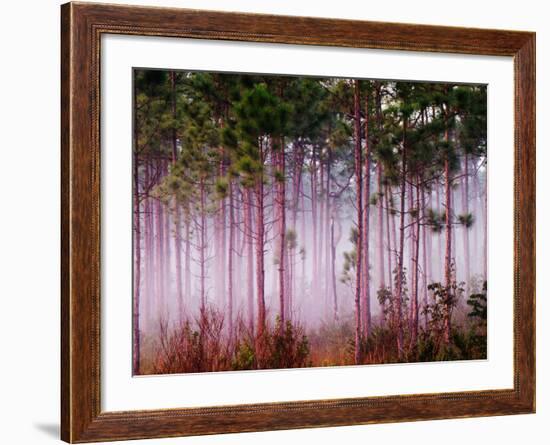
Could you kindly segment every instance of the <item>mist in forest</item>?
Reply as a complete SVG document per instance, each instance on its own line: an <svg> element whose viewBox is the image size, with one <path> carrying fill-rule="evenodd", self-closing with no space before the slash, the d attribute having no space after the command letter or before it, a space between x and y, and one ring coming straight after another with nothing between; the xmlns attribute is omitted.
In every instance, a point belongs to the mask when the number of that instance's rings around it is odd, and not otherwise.
<svg viewBox="0 0 550 445"><path fill-rule="evenodd" d="M486 86L476 85L152 70L134 70L133 220L134 224L133 374L157 374L486 358L486 220Z"/></svg>

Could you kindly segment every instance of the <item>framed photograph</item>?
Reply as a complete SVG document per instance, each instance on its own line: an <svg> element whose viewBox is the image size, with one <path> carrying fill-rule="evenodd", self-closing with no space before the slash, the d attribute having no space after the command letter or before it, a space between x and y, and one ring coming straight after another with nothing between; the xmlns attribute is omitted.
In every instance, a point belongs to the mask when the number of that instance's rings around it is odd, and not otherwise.
<svg viewBox="0 0 550 445"><path fill-rule="evenodd" d="M98 4L68 3L62 6L62 385L62 439L70 443L527 413L535 412L535 33Z"/></svg>

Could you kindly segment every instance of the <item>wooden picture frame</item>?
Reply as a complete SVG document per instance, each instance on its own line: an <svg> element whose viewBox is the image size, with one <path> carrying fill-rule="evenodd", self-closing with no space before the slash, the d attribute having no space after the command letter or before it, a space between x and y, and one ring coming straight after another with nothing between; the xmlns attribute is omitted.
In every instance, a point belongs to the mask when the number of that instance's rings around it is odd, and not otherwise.
<svg viewBox="0 0 550 445"><path fill-rule="evenodd" d="M61 312L61 438L70 443L300 428L529 413L535 410L535 33L281 16L83 3L67 3L61 7L61 111L61 172L61 234ZM105 33L311 45L506 56L513 56L515 74L514 261L514 389L323 400L145 411L102 412L100 401L100 304L100 111L100 38Z"/></svg>

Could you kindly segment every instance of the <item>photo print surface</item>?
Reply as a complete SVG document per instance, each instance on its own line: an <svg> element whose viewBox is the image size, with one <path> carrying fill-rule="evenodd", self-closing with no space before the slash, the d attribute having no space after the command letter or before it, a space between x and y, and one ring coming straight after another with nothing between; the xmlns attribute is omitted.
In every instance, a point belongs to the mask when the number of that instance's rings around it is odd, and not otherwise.
<svg viewBox="0 0 550 445"><path fill-rule="evenodd" d="M487 89L486 85L137 69L133 69L133 375L147 375L485 359L487 355Z"/></svg>

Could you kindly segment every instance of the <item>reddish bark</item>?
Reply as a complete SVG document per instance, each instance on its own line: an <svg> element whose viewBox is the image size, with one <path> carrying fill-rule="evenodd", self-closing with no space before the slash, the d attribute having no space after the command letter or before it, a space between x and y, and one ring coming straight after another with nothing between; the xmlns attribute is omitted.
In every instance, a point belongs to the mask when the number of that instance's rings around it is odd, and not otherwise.
<svg viewBox="0 0 550 445"><path fill-rule="evenodd" d="M139 182L138 137L138 126L134 124L134 139L133 168L134 182L133 186L134 228L134 253L135 257L134 270L134 278L133 289L134 293L133 304L133 344L132 367L133 374L136 375L140 373L141 353L140 323L141 285L141 222L139 192ZM136 99L136 90L134 86L134 103Z"/></svg>
<svg viewBox="0 0 550 445"><path fill-rule="evenodd" d="M320 170L320 176L319 180L320 186L319 219L318 244L318 253L316 258L317 262L317 269L318 273L317 277L318 285L320 288L319 294L316 296L317 304L324 304L326 302L327 294L327 290L326 283L324 283L323 268L324 250L325 228L325 221L324 221L326 201L324 186L325 168L324 163L321 157L321 151L319 160Z"/></svg>
<svg viewBox="0 0 550 445"><path fill-rule="evenodd" d="M170 287L171 267L171 242L170 238L171 228L171 219L168 205L162 203L161 208L164 224L162 241L164 244L164 253L165 257L164 262L164 271L163 271L165 291L164 300L165 308L166 310L170 297L171 285ZM167 157L163 163L163 172L164 176L168 176L169 166L169 161Z"/></svg>
<svg viewBox="0 0 550 445"><path fill-rule="evenodd" d="M462 185L462 211L464 215L468 215L469 211L469 201L468 203L469 195L469 157L467 152L465 152L464 159L464 179ZM465 275L464 275L467 286L469 286L470 282L470 240L469 236L470 232L469 227L464 226L463 231L463 248L465 268Z"/></svg>
<svg viewBox="0 0 550 445"><path fill-rule="evenodd" d="M355 288L355 364L361 364L361 294L362 274L363 224L363 208L362 195L363 191L362 182L363 178L362 165L361 132L360 88L359 81L355 79L354 84L354 131L355 143L354 156L355 166L356 188L357 226L358 231L357 238L357 244Z"/></svg>
<svg viewBox="0 0 550 445"><path fill-rule="evenodd" d="M331 277L332 293L333 315L334 321L337 321L339 316L338 299L336 283L337 283L336 274L336 248L341 238L342 232L340 223L336 214L331 217L330 224L330 239L331 253L330 257L331 261L331 269L330 273ZM337 235L335 235L335 224L339 225Z"/></svg>
<svg viewBox="0 0 550 445"><path fill-rule="evenodd" d="M361 253L363 257L362 262L362 299L361 304L363 312L362 320L363 336L366 339L370 333L371 321L370 290L370 260L369 256L370 250L370 245L369 240L370 236L370 181L371 177L370 168L370 146L368 128L368 115L369 111L368 96L368 92L365 96L365 111L364 134L365 143L364 162L364 175L363 184L364 188L363 195L363 226L362 224L363 233L362 237L363 247Z"/></svg>
<svg viewBox="0 0 550 445"><path fill-rule="evenodd" d="M201 177L199 186L200 188L200 225L199 229L200 237L199 253L200 281L200 308L201 314L205 315L206 303L206 261L207 237L206 201L206 197L205 182L203 177Z"/></svg>
<svg viewBox="0 0 550 445"><path fill-rule="evenodd" d="M148 326L151 322L153 311L153 300L155 289L154 258L153 243L154 236L153 223L153 207L150 196L146 195L144 198L144 230L145 248L144 253L145 269L144 292L141 299L145 299L146 309L145 320ZM151 168L149 159L146 159L144 168L145 186L148 190L151 185L150 170Z"/></svg>
<svg viewBox="0 0 550 445"><path fill-rule="evenodd" d="M177 197L172 198L172 204L174 212L174 228L175 234L174 238L176 287L179 315L181 318L183 315L183 306L182 271L181 238L180 213L179 203ZM172 94L171 101L171 106L172 116L175 122L177 117L176 108L176 75L174 71L171 71L170 74ZM171 139L172 145L172 165L176 164L178 159L177 138L177 133L175 125L172 129Z"/></svg>
<svg viewBox="0 0 550 445"><path fill-rule="evenodd" d="M331 221L332 207L330 190L331 192L331 173L332 153L329 145L327 148L326 184L325 191L326 200L325 211L325 236L326 256L324 275L326 279L325 286L325 312L326 316L330 316L330 307L331 301L334 297L334 293L333 288L335 288L334 277L334 266L331 259L333 255L331 240L332 223Z"/></svg>
<svg viewBox="0 0 550 445"><path fill-rule="evenodd" d="M452 251L452 194L450 173L450 165L449 160L446 156L444 163L445 181L445 255L445 274L444 276L447 293L451 292L452 276L452 259L451 257ZM444 340L447 345L450 341L451 321L450 307L446 303L444 313ZM445 139L446 143L449 143L449 131L445 130Z"/></svg>
<svg viewBox="0 0 550 445"><path fill-rule="evenodd" d="M385 271L384 244L384 227L383 208L383 204L382 165L379 160L377 167L378 181L378 198L377 202L378 206L378 236L377 240L378 256L379 289L385 287Z"/></svg>
<svg viewBox="0 0 550 445"><path fill-rule="evenodd" d="M281 335L284 331L284 327L286 314L285 303L285 273L286 251L286 202L285 157L284 138L281 136L279 151L277 154L278 164L278 169L280 176L278 183L278 195L279 217L279 296L279 303L280 329Z"/></svg>
<svg viewBox="0 0 550 445"><path fill-rule="evenodd" d="M311 212L312 234L312 262L311 260L312 268L311 295L312 301L318 297L318 279L319 273L318 266L318 262L317 225L317 220L318 216L317 209L317 175L316 152L316 148L312 146L311 175Z"/></svg>
<svg viewBox="0 0 550 445"><path fill-rule="evenodd" d="M184 278L185 292L187 298L191 298L191 233L191 218L189 205L188 201L185 206L185 280Z"/></svg>
<svg viewBox="0 0 550 445"><path fill-rule="evenodd" d="M426 226L425 221L426 217L425 213L426 203L425 194L425 190L423 187L421 190L421 197L422 219L423 222L421 235L422 237L422 247L423 255L422 259L423 281L423 295L424 317L424 327L427 331L428 327L428 313L426 309L428 305L428 291L427 287L429 283L431 273L430 272L429 267L431 267L431 257L429 264L427 260L429 250L431 256L431 244L429 242L430 248L427 252L428 247L428 243ZM431 194L430 196L430 202L431 200Z"/></svg>
<svg viewBox="0 0 550 445"><path fill-rule="evenodd" d="M165 264L164 241L164 213L160 200L156 199L155 201L156 233L155 241L156 249L156 261L155 274L157 277L156 304L158 308L158 313L162 316L164 315L165 289Z"/></svg>
<svg viewBox="0 0 550 445"><path fill-rule="evenodd" d="M234 308L233 281L234 253L235 247L235 227L233 182L231 179L229 182L229 239L228 262L228 327L229 337L233 338L233 321L234 317L233 312Z"/></svg>
<svg viewBox="0 0 550 445"><path fill-rule="evenodd" d="M248 307L248 319L250 332L253 334L254 330L254 298L253 277L254 273L253 258L253 246L252 221L252 193L250 188L246 188L244 192L244 201L243 206L244 216L244 237L246 245L246 288Z"/></svg>
<svg viewBox="0 0 550 445"><path fill-rule="evenodd" d="M403 336L403 322L402 309L403 295L404 253L405 225L405 201L407 166L407 142L406 138L407 128L407 119L404 119L403 126L402 155L401 162L402 166L400 198L400 204L399 247L397 257L396 301L395 303L397 330L397 347L399 358L402 359L404 351Z"/></svg>
<svg viewBox="0 0 550 445"><path fill-rule="evenodd" d="M264 224L264 194L263 173L260 173L258 178L256 178L255 190L256 204L256 281L257 307L258 315L257 324L260 354L261 355L262 343L266 325L265 299L264 292L265 275L264 260L265 227ZM259 146L261 164L264 165L264 154L263 143L260 139Z"/></svg>
<svg viewBox="0 0 550 445"><path fill-rule="evenodd" d="M387 243L387 253L388 275L388 285L391 295L393 295L393 278L392 273L393 269L394 261L392 261L393 256L392 243L392 233L390 230L390 220L394 221L393 220L393 216L390 209L390 200L389 196L391 191L387 185L386 188L385 196L386 216L386 221ZM395 245L395 235L393 238Z"/></svg>
<svg viewBox="0 0 550 445"><path fill-rule="evenodd" d="M411 320L411 346L416 348L418 334L419 322L419 305L418 301L419 291L419 251L420 243L419 245L420 233L420 192L419 179L417 176L416 181L416 210L417 208L416 219L413 225L413 249L412 253L413 263L413 274L411 310L410 318Z"/></svg>

